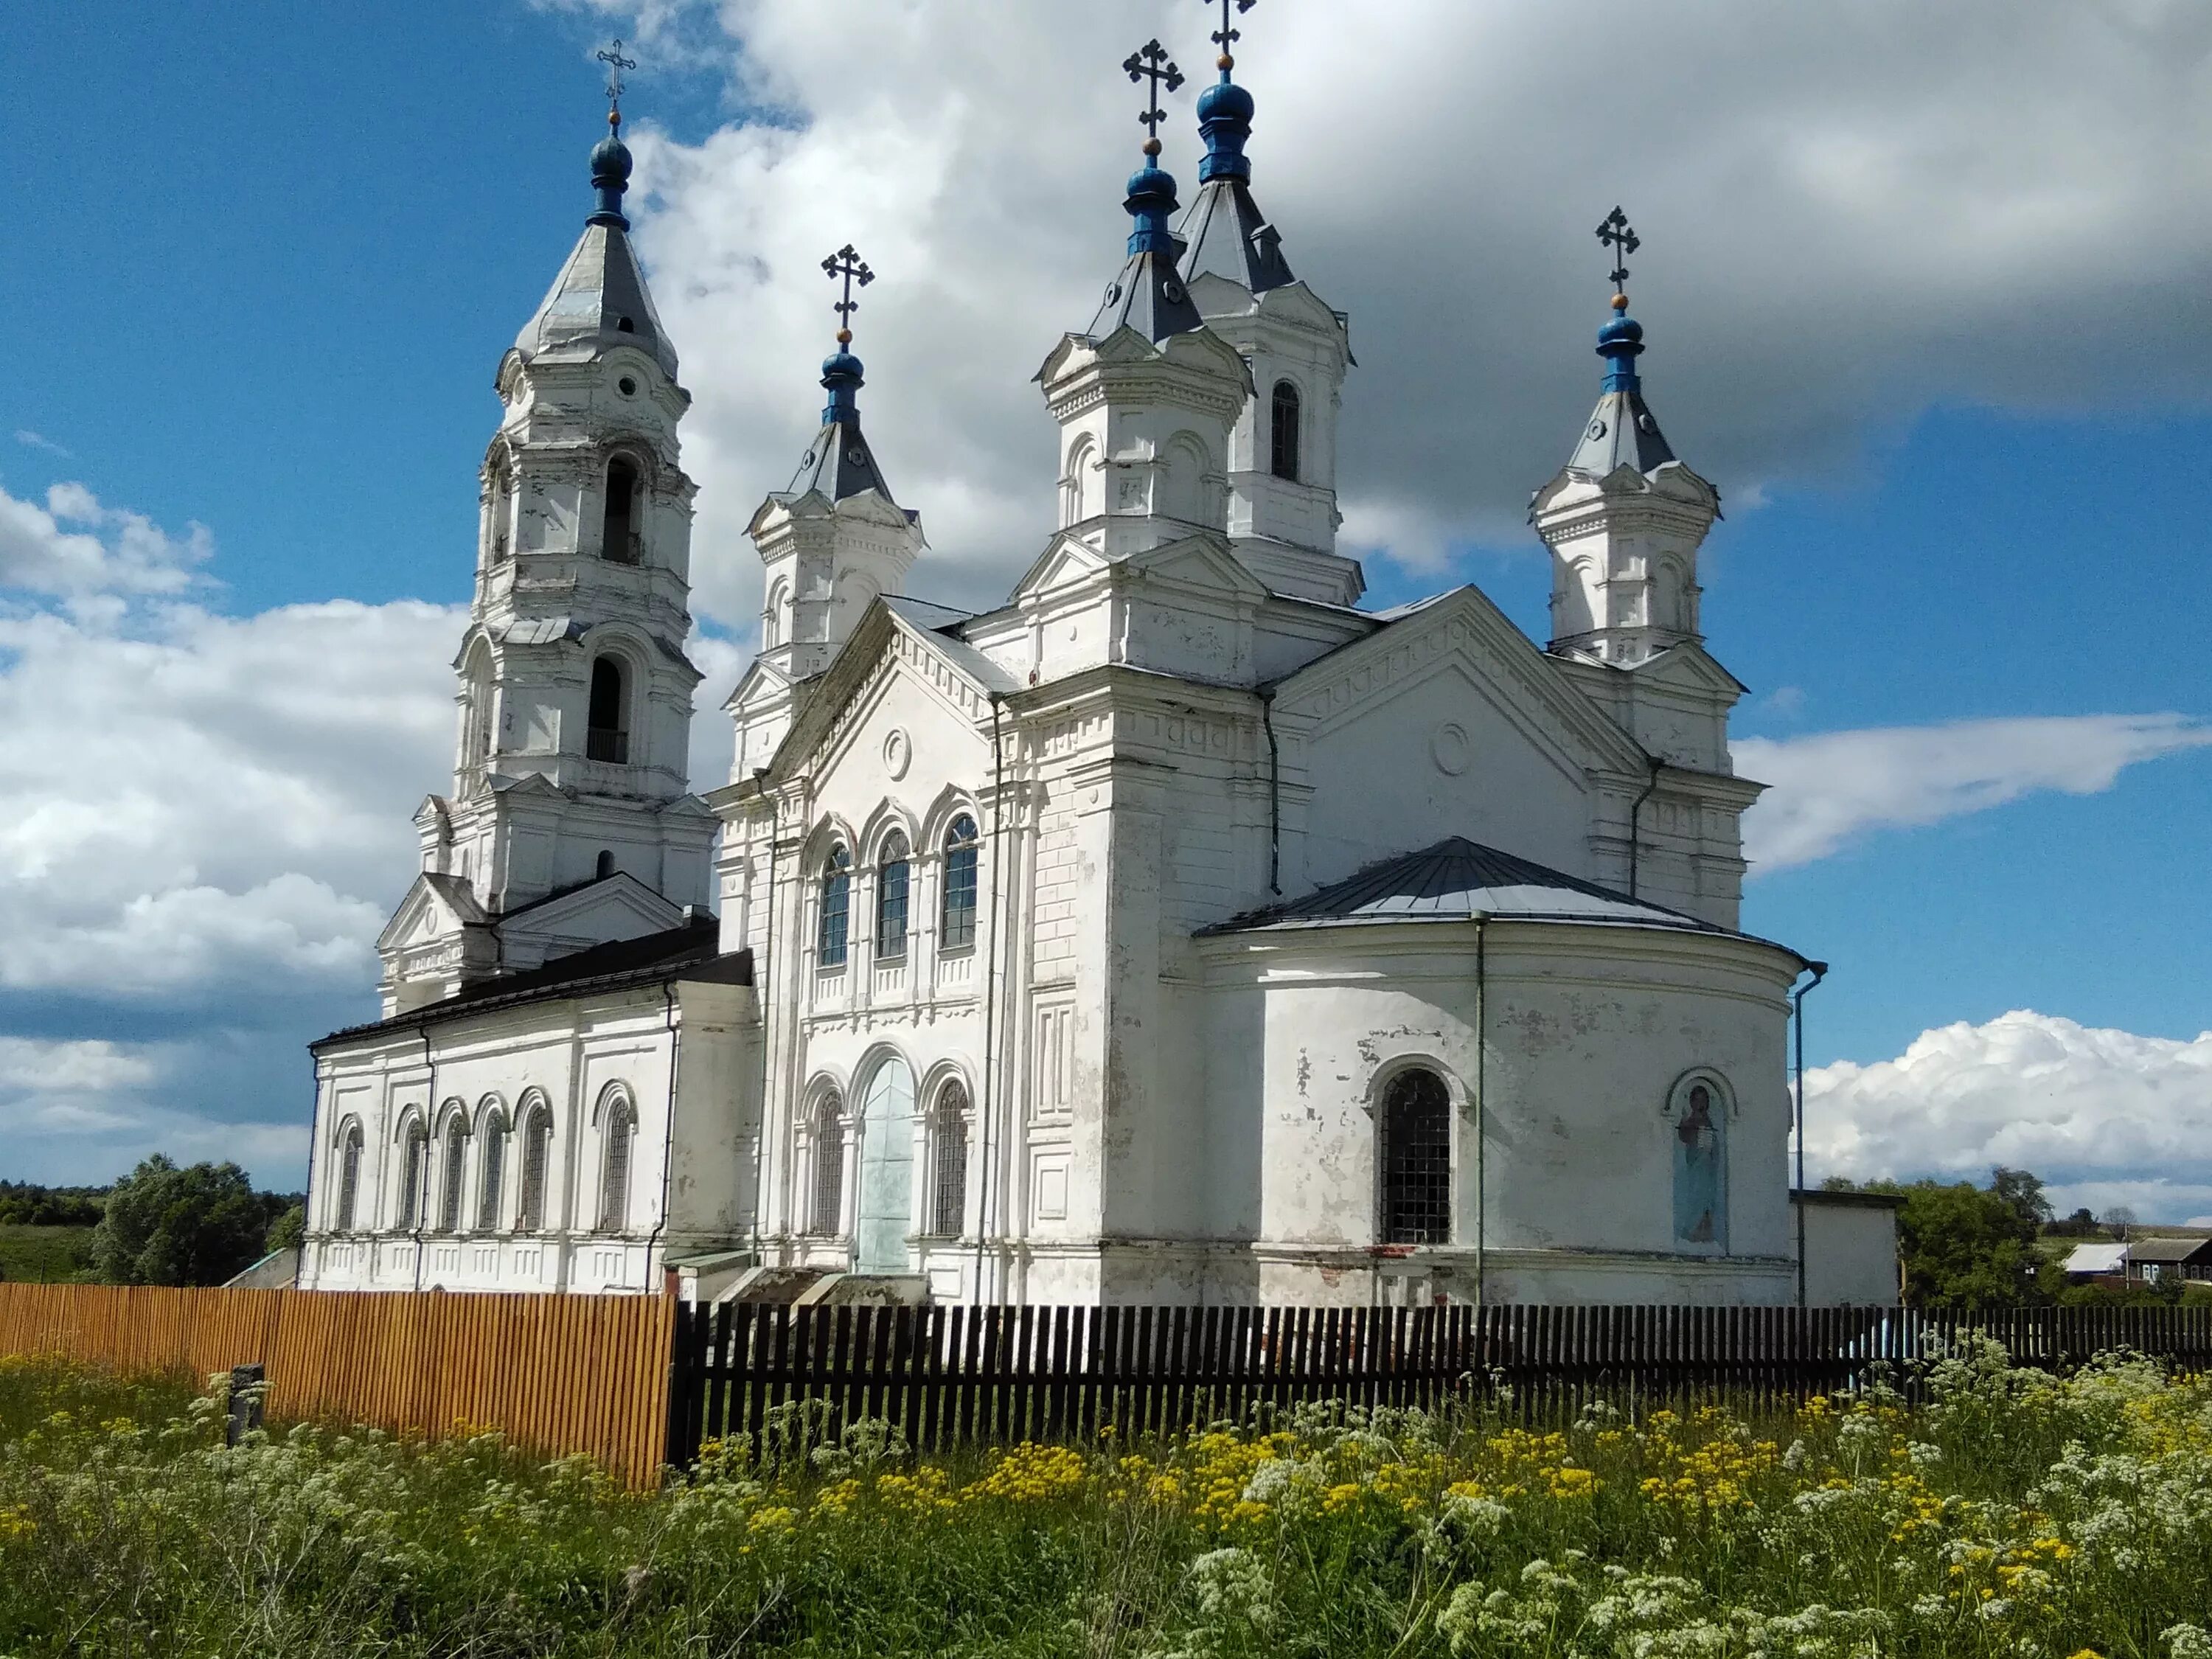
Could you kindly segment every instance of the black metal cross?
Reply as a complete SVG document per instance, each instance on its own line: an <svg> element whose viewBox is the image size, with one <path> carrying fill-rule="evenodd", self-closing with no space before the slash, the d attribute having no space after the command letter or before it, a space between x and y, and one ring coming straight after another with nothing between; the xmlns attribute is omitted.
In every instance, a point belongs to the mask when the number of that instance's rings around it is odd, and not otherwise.
<svg viewBox="0 0 2212 1659"><path fill-rule="evenodd" d="M858 302L851 297L855 283L863 288L874 279L874 273L858 256L853 245L849 243L823 262L823 270L834 280L842 278L842 298L832 307L840 315L841 325L836 337L840 344L850 342L849 313L857 308Z"/></svg>
<svg viewBox="0 0 2212 1659"><path fill-rule="evenodd" d="M1632 228L1621 208L1617 205L1596 229L1595 234L1602 245L1615 251L1616 267L1609 275L1617 290L1623 289L1630 275L1626 260L1641 246L1639 240Z"/></svg>
<svg viewBox="0 0 2212 1659"><path fill-rule="evenodd" d="M1156 126L1167 117L1158 103L1161 88L1173 93L1185 79L1177 67L1170 60L1156 38L1132 54L1122 64L1133 83L1150 78L1146 107L1139 116L1139 123L1146 126L1148 136L1145 149L1146 155L1158 155L1159 149Z"/></svg>
<svg viewBox="0 0 2212 1659"><path fill-rule="evenodd" d="M623 55L623 40L617 37L609 50L602 50L596 54L596 60L609 64L609 77L605 91L611 104L611 121L618 118L618 102L625 86L621 78L623 69L634 70L638 66L635 59Z"/></svg>
<svg viewBox="0 0 2212 1659"><path fill-rule="evenodd" d="M1222 10L1222 29L1209 37L1221 48L1216 66L1226 72L1234 67L1233 44L1242 33L1232 27L1231 18L1231 5L1240 14L1249 10L1257 0L1218 0ZM1216 3L1216 0L1203 0L1208 6Z"/></svg>

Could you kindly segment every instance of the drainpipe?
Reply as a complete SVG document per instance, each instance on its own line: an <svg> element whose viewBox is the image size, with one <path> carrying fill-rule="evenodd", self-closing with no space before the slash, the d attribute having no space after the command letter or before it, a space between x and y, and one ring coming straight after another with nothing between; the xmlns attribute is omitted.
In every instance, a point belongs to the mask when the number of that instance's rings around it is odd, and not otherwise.
<svg viewBox="0 0 2212 1659"><path fill-rule="evenodd" d="M994 752L994 791L992 840L993 907L987 946L985 978L982 988L984 1032L981 1069L981 1100L978 1110L979 1172L974 1288L976 1301L982 1301L986 1225L989 1218L997 1075L996 1036L997 962L1000 914L1006 888L1003 853L1004 799L1003 789L1003 750L1000 738L1002 693L990 693L992 742Z"/></svg>
<svg viewBox="0 0 2212 1659"><path fill-rule="evenodd" d="M1272 686L1259 692L1264 731L1269 754L1270 826L1269 888L1271 894L1279 896L1279 754L1277 737L1272 724L1272 708L1276 691Z"/></svg>
<svg viewBox="0 0 2212 1659"><path fill-rule="evenodd" d="M667 1030L670 1046L670 1072L664 1120L664 1167L659 1188L659 1206L655 1224L647 1240L647 1273L648 1294L655 1248L659 1246L665 1231L672 1174L672 1162L675 1142L675 1111L680 1054L672 981L665 981L663 987ZM664 1265L664 1291L666 1286L666 1270Z"/></svg>
<svg viewBox="0 0 2212 1659"><path fill-rule="evenodd" d="M1486 1234L1486 929L1491 915L1479 910L1472 916L1476 928L1475 1018L1475 1058L1474 1094L1476 1194L1475 1212L1475 1304L1478 1310L1484 1306Z"/></svg>
<svg viewBox="0 0 2212 1659"><path fill-rule="evenodd" d="M1797 1302L1801 1309L1807 1305L1805 1161L1804 1045L1803 998L1822 982L1829 969L1826 962L1808 962L1804 969L1813 975L1810 982L1791 993L1795 1047L1795 1137L1796 1202Z"/></svg>
<svg viewBox="0 0 2212 1659"><path fill-rule="evenodd" d="M1628 896L1632 899L1638 896L1638 883L1640 839L1640 812L1658 786L1659 775L1665 764L1662 757L1648 757L1650 771L1649 781L1632 805L1628 876Z"/></svg>

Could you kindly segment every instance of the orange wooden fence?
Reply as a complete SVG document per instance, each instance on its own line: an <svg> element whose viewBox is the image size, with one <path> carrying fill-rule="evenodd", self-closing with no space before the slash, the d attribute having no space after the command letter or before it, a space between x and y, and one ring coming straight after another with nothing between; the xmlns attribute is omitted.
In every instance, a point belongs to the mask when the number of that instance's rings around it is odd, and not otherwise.
<svg viewBox="0 0 2212 1659"><path fill-rule="evenodd" d="M434 1437L453 1433L457 1423L499 1428L518 1444L546 1455L589 1454L634 1488L653 1485L664 1459L674 1303L657 1296L331 1292L0 1283L0 1352L54 1353L131 1370L155 1370L201 1379L238 1364L260 1363L268 1373L270 1416L291 1420L332 1419Z"/></svg>

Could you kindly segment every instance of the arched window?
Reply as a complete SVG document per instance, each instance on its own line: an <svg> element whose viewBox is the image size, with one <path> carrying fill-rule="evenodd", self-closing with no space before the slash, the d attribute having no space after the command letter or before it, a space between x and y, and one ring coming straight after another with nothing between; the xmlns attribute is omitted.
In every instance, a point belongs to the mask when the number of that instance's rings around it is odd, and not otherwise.
<svg viewBox="0 0 2212 1659"><path fill-rule="evenodd" d="M465 1182L466 1125L458 1111L448 1121L445 1139L443 1179L438 1230L450 1234L460 1231Z"/></svg>
<svg viewBox="0 0 2212 1659"><path fill-rule="evenodd" d="M628 1220L632 1147L635 1137L635 1113L628 1099L618 1097L608 1104L605 1137L599 1226L603 1231L617 1232L625 1229Z"/></svg>
<svg viewBox="0 0 2212 1659"><path fill-rule="evenodd" d="M780 579L769 586L764 608L762 634L762 650L774 649L783 642L783 617L789 602L789 587Z"/></svg>
<svg viewBox="0 0 2212 1659"><path fill-rule="evenodd" d="M614 855L611 850L602 849L598 853L595 863L595 878L605 879L612 876L616 872L617 867Z"/></svg>
<svg viewBox="0 0 2212 1659"><path fill-rule="evenodd" d="M946 1083L939 1091L931 1127L932 1141L931 1234L941 1237L957 1237L963 1231L967 1183L969 1097L963 1084L955 1080Z"/></svg>
<svg viewBox="0 0 2212 1659"><path fill-rule="evenodd" d="M1383 1098L1382 1121L1382 1226L1383 1243L1448 1243L1450 1235L1450 1095L1443 1079L1433 1071L1418 1067L1401 1073L1389 1082Z"/></svg>
<svg viewBox="0 0 2212 1659"><path fill-rule="evenodd" d="M1672 1152L1674 1237L1678 1243L1713 1248L1724 1254L1728 1247L1726 1126L1729 1112L1723 1085L1711 1074L1693 1073L1679 1081L1669 1101L1668 1115L1673 1123Z"/></svg>
<svg viewBox="0 0 2212 1659"><path fill-rule="evenodd" d="M487 490L488 552L489 561L495 565L505 560L510 550L509 541L514 484L513 465L504 449L495 453L488 465Z"/></svg>
<svg viewBox="0 0 2212 1659"><path fill-rule="evenodd" d="M622 763L628 762L628 720L626 675L622 664L611 656L595 658L592 666L586 720L586 756L591 760Z"/></svg>
<svg viewBox="0 0 2212 1659"><path fill-rule="evenodd" d="M421 1225L425 1196L428 1145L427 1133L419 1121L410 1121L405 1132L401 1191L399 1197L399 1227L412 1231Z"/></svg>
<svg viewBox="0 0 2212 1659"><path fill-rule="evenodd" d="M817 944L817 966L825 969L842 967L847 960L850 894L850 854L842 844L833 847L825 862L822 881Z"/></svg>
<svg viewBox="0 0 2212 1659"><path fill-rule="evenodd" d="M483 1149L477 1221L477 1230L487 1232L497 1231L501 1217L504 1158L508 1127L502 1113L495 1103L484 1112L480 1130Z"/></svg>
<svg viewBox="0 0 2212 1659"><path fill-rule="evenodd" d="M465 767L483 766L492 750L494 736L494 672L490 649L480 637L470 648L463 672L465 686L463 709L463 754L460 764Z"/></svg>
<svg viewBox="0 0 2212 1659"><path fill-rule="evenodd" d="M905 957L907 945L910 864L908 842L902 833L894 830L884 838L879 861L876 927L876 956L880 960L898 960Z"/></svg>
<svg viewBox="0 0 2212 1659"><path fill-rule="evenodd" d="M610 460L606 472L602 549L604 557L617 563L636 564L641 561L641 542L638 495L639 477L635 465L628 457L617 456Z"/></svg>
<svg viewBox="0 0 2212 1659"><path fill-rule="evenodd" d="M818 1236L835 1236L841 1231L844 1163L844 1141L840 1097L834 1092L824 1095L815 1110L812 1133L812 1190L808 1231Z"/></svg>
<svg viewBox="0 0 2212 1659"><path fill-rule="evenodd" d="M550 1109L542 1100L531 1109L525 1121L521 1185L515 1229L526 1232L540 1231L545 1224L546 1200L553 1128Z"/></svg>
<svg viewBox="0 0 2212 1659"><path fill-rule="evenodd" d="M1296 387L1288 380L1277 381L1271 398L1271 471L1277 477L1295 481L1300 477L1300 396Z"/></svg>
<svg viewBox="0 0 2212 1659"><path fill-rule="evenodd" d="M945 834L939 949L948 952L972 949L976 933L978 833L974 817L963 813L955 817Z"/></svg>
<svg viewBox="0 0 2212 1659"><path fill-rule="evenodd" d="M360 1168L363 1147L362 1127L356 1121L347 1126L341 1140L339 1157L339 1182L334 1224L336 1231L349 1231L356 1226Z"/></svg>

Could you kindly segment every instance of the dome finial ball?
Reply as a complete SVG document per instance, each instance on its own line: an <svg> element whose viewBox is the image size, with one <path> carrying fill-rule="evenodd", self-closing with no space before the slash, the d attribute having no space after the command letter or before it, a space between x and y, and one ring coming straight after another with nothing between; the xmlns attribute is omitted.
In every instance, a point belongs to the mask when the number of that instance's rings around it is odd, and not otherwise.
<svg viewBox="0 0 2212 1659"><path fill-rule="evenodd" d="M1147 138L1141 149L1145 155L1156 157L1161 153L1162 146L1157 137Z"/></svg>
<svg viewBox="0 0 2212 1659"><path fill-rule="evenodd" d="M1224 52L1217 58L1217 68L1225 72L1234 69L1234 60L1231 55Z"/></svg>
<svg viewBox="0 0 2212 1659"><path fill-rule="evenodd" d="M841 329L836 334L836 342L842 346L849 344L853 337L849 329Z"/></svg>
<svg viewBox="0 0 2212 1659"><path fill-rule="evenodd" d="M1625 312L1628 305L1628 300L1625 293L1616 292L1610 302L1613 309L1617 313Z"/></svg>

